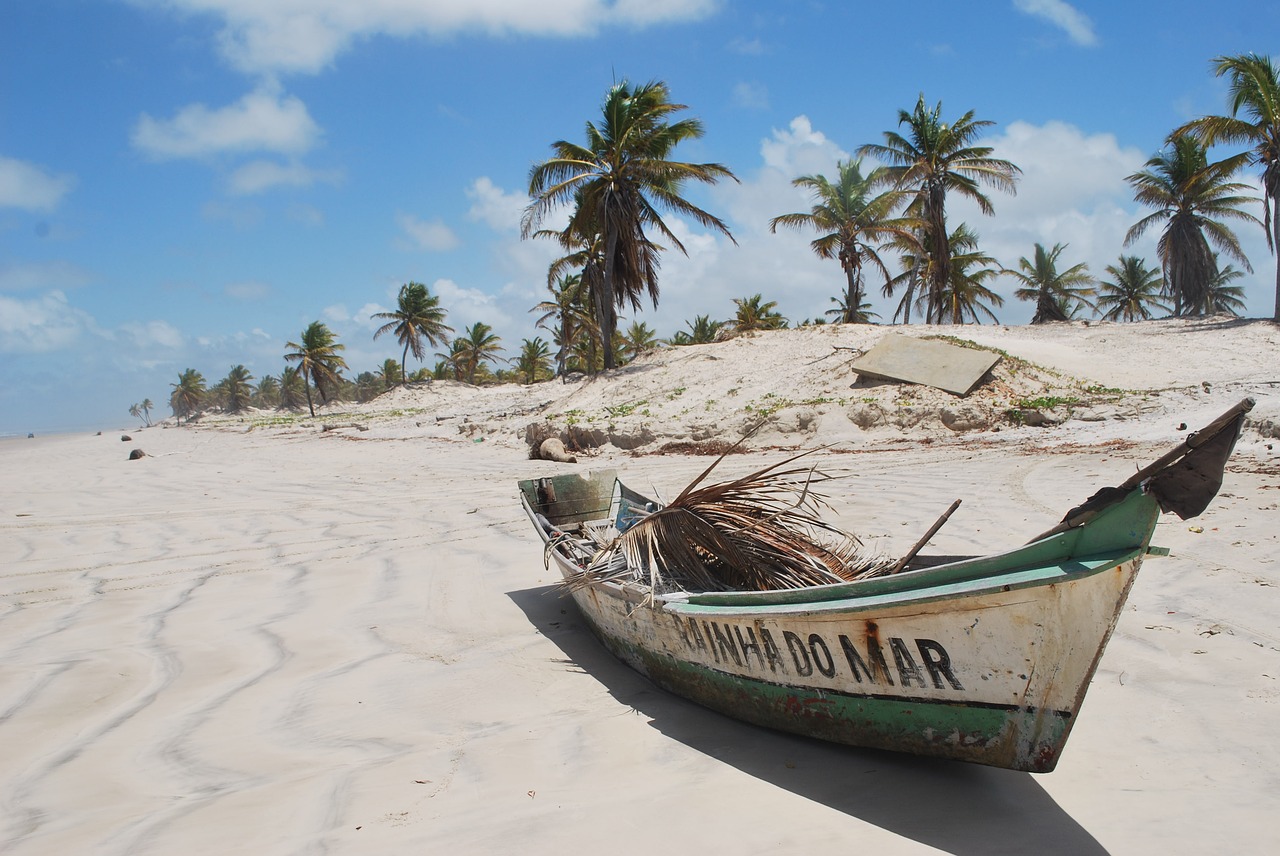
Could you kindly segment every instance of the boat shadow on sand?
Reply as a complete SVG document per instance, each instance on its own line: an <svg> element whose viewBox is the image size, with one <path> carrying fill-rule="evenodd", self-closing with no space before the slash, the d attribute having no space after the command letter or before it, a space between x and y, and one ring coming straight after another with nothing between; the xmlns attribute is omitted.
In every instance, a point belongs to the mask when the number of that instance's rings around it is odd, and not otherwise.
<svg viewBox="0 0 1280 856"><path fill-rule="evenodd" d="M1066 813L1029 773L843 746L741 723L659 689L613 657L589 631L572 600L561 596L560 586L548 585L507 593L531 624L564 653L568 668L579 668L600 682L618 702L646 716L661 733L756 778L906 838L960 856L983 856L994 853L1107 854L1099 842Z"/></svg>

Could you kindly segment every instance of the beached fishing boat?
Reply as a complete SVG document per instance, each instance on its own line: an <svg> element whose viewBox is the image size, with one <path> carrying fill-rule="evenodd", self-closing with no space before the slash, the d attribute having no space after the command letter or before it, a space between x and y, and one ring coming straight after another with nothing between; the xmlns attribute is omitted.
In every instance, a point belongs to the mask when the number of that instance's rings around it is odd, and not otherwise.
<svg viewBox="0 0 1280 856"><path fill-rule="evenodd" d="M522 502L588 625L612 653L665 689L733 717L763 726L842 743L1037 772L1052 771L1076 720L1082 700L1145 555L1161 552L1149 544L1161 509L1189 518L1201 513L1216 493L1251 400L1247 400L1117 487L1105 488L1068 513L1060 525L1024 545L1001 553L934 564L917 557L890 573L852 581L764 591L690 591L658 586L649 567L601 573L602 560L618 565L620 552L601 548L662 508L621 484L611 471L520 481ZM632 551L630 564L645 565Z"/></svg>

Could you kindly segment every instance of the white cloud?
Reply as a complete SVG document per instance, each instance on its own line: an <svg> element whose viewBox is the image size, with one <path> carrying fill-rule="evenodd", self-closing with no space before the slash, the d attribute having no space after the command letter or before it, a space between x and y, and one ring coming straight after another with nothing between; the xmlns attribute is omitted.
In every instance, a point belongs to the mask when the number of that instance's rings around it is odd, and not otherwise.
<svg viewBox="0 0 1280 856"><path fill-rule="evenodd" d="M519 229L523 212L531 200L526 194L518 192L507 192L498 187L487 177L479 177L466 191L466 196L473 201L468 215L471 219L481 221L497 231L513 232Z"/></svg>
<svg viewBox="0 0 1280 856"><path fill-rule="evenodd" d="M303 103L295 96L283 96L271 86L263 86L230 105L213 109L198 103L182 108L171 120L156 119L144 113L135 127L132 137L135 146L154 158L197 158L216 154L267 151L293 155L305 153L314 145L321 132Z"/></svg>
<svg viewBox="0 0 1280 856"><path fill-rule="evenodd" d="M64 293L59 290L54 290L33 299L24 300L0 296L0 353L45 353L63 349L75 343L88 330L97 329L89 314L70 305Z"/></svg>
<svg viewBox="0 0 1280 856"><path fill-rule="evenodd" d="M439 219L428 221L406 214L401 214L396 218L402 231L408 238L412 248L439 252L450 250L458 246L459 240L453 230Z"/></svg>
<svg viewBox="0 0 1280 856"><path fill-rule="evenodd" d="M13 207L36 212L49 212L55 209L75 184L75 178L67 174L53 175L38 165L0 155L0 207Z"/></svg>
<svg viewBox="0 0 1280 856"><path fill-rule="evenodd" d="M137 4L214 16L223 22L218 41L220 52L234 66L245 72L318 72L330 64L356 40L381 35L400 37L447 37L462 33L481 33L490 35L579 36L593 34L602 28L615 26L639 28L662 23L700 20L713 14L720 4L719 0L544 0L535 4L522 0L378 0L276 0L134 0Z"/></svg>
<svg viewBox="0 0 1280 856"><path fill-rule="evenodd" d="M1098 41L1091 20L1077 9L1063 0L1014 0L1013 7L1024 13L1047 21L1062 30L1075 44L1088 47L1096 45Z"/></svg>
<svg viewBox="0 0 1280 856"><path fill-rule="evenodd" d="M164 320L156 320L148 322L130 322L121 325L120 330L135 346L141 349L146 349L158 346L171 349L180 349L186 341L179 330Z"/></svg>
<svg viewBox="0 0 1280 856"><path fill-rule="evenodd" d="M333 304L323 309L321 313L325 320L335 323L341 323L351 320L351 316L344 304Z"/></svg>
<svg viewBox="0 0 1280 856"><path fill-rule="evenodd" d="M232 193L238 195L248 195L260 193L275 187L308 187L318 182L333 184L340 183L342 176L338 171L317 171L296 162L287 163L265 160L255 160L236 169L229 178L229 188Z"/></svg>

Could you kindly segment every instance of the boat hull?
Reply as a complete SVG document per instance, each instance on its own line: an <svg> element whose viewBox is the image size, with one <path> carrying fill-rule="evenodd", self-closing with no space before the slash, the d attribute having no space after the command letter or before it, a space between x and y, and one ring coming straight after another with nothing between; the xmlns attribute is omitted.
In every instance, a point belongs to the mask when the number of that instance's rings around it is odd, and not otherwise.
<svg viewBox="0 0 1280 856"><path fill-rule="evenodd" d="M603 583L576 591L573 597L591 629L614 655L668 690L707 707L754 724L850 745L947 758L1031 772L1050 772L1056 765L1094 670L1140 564L1140 554L1058 584L977 592L944 601L927 599L889 607L837 601L806 609L700 607L678 601L646 605L640 592ZM577 572L571 563L555 555L566 577Z"/></svg>

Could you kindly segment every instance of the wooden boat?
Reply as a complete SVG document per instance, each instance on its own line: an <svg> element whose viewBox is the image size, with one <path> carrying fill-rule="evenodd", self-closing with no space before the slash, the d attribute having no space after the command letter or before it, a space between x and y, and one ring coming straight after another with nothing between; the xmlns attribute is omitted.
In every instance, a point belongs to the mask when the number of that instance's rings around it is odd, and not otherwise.
<svg viewBox="0 0 1280 856"><path fill-rule="evenodd" d="M652 503L619 483L612 472L533 479L519 482L523 505L566 581L587 624L612 653L665 689L733 717L764 726L846 744L934 756L1034 772L1052 771L1071 731L1088 686L1145 555L1160 552L1149 543L1162 506L1186 518L1200 514L1218 490L1225 465L1252 401L1248 399L1116 488L1106 488L1067 514L1062 523L1024 546L996 554L927 566L917 561L900 573L852 582L785 590L656 593L642 582L581 581L593 550L574 533L582 525L607 530L627 527L632 510Z"/></svg>

